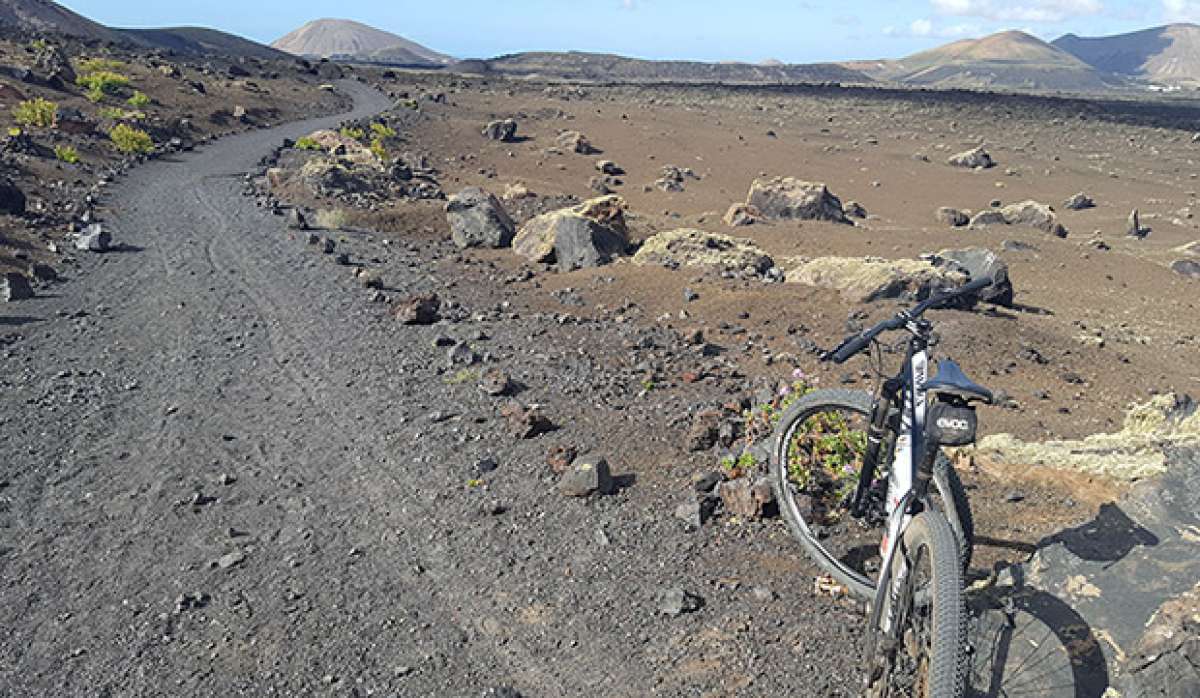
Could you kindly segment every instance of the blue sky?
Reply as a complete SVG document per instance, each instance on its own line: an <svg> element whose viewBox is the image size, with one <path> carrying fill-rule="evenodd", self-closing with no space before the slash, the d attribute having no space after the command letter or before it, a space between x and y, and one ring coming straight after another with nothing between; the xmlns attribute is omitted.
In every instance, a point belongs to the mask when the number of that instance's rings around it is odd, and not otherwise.
<svg viewBox="0 0 1200 698"><path fill-rule="evenodd" d="M137 0L68 0L62 4L99 22L124 27L195 25L215 27L267 43L311 19L333 16L357 20L401 35L457 57L485 57L527 50L581 50L614 52L638 57L758 61L771 58L792 62L897 57L966 36L977 36L1004 29L1023 29L1048 40L1070 31L1084 36L1117 33L1174 21L1200 21L1200 0L845 0L841 1L725 0L422 0L212 0L184 3Z"/></svg>

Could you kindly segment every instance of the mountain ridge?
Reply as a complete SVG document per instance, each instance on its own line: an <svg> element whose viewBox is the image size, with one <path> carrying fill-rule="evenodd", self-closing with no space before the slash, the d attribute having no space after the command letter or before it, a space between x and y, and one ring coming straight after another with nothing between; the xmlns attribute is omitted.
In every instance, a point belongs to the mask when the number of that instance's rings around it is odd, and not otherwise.
<svg viewBox="0 0 1200 698"><path fill-rule="evenodd" d="M1200 26L1188 23L1176 23L1120 34L1095 37L1083 37L1069 32L1051 43L1101 71L1155 82L1200 84Z"/></svg>

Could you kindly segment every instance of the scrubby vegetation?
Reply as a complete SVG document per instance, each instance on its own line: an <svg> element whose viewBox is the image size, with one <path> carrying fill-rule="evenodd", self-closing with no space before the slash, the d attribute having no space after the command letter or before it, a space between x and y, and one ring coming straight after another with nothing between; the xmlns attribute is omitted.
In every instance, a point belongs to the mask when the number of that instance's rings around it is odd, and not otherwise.
<svg viewBox="0 0 1200 698"><path fill-rule="evenodd" d="M128 154L143 154L151 152L154 146L153 141L149 134L144 131L131 127L125 124L119 124L110 131L110 137L120 153Z"/></svg>
<svg viewBox="0 0 1200 698"><path fill-rule="evenodd" d="M59 145L54 147L55 159L68 164L74 164L79 162L80 158L76 148L69 145Z"/></svg>
<svg viewBox="0 0 1200 698"><path fill-rule="evenodd" d="M140 108L145 107L151 104L151 100L150 97L140 90L135 90L132 96L127 101L128 104L136 108Z"/></svg>
<svg viewBox="0 0 1200 698"><path fill-rule="evenodd" d="M30 127L49 128L55 124L56 114L58 107L57 103L38 97L33 99L24 101L18 104L13 110L14 120L20 125Z"/></svg>
<svg viewBox="0 0 1200 698"><path fill-rule="evenodd" d="M308 136L304 136L297 140L295 144L295 148L302 150L321 150L320 144L314 139Z"/></svg>
<svg viewBox="0 0 1200 698"><path fill-rule="evenodd" d="M86 89L85 95L91 102L101 102L105 96L119 96L130 84L130 79L119 71L126 67L123 62L111 59L97 58L83 60L79 62L76 83Z"/></svg>

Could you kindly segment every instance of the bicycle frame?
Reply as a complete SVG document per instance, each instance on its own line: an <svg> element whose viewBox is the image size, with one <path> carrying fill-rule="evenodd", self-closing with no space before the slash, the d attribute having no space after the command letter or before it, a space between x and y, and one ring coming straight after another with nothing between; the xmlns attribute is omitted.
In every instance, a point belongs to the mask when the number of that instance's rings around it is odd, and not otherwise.
<svg viewBox="0 0 1200 698"><path fill-rule="evenodd" d="M872 611L872 627L880 627L877 623L882 614L886 613L884 628L890 629L893 622L892 611L897 593L906 570L901 569L896 579L892 579L891 571L898 548L897 544L915 513L929 506L928 493L937 445L931 448L925 438L925 419L928 401L925 387L929 379L928 325L918 322L910 322L908 328L912 334L900 374L882 383L868 434L868 445L864 467L851 506L856 515L862 515L867 490L871 486L880 456L889 455L880 451L888 428L888 417L892 407L899 402L901 407L899 427L896 431L886 494L887 528L880 550L882 561Z"/></svg>

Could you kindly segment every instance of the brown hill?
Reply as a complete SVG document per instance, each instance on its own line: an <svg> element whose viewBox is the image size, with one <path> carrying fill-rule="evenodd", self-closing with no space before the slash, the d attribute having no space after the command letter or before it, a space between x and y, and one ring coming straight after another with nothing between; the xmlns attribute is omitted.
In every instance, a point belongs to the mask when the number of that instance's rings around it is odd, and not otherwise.
<svg viewBox="0 0 1200 698"><path fill-rule="evenodd" d="M54 2L47 0L0 0L0 25L15 27L25 31L58 33L85 38L109 41L121 41L120 35L115 31L69 10Z"/></svg>
<svg viewBox="0 0 1200 698"><path fill-rule="evenodd" d="M355 21L336 19L320 19L308 23L272 43L272 47L294 55L323 58L340 57L391 63L444 65L453 62L452 58L397 35Z"/></svg>
<svg viewBox="0 0 1200 698"><path fill-rule="evenodd" d="M897 61L861 62L851 64L878 78L909 84L953 88L1010 88L1039 90L1090 91L1106 89L1120 83L1068 53L1037 38L1019 31L1008 31L977 39L965 39L912 55Z"/></svg>
<svg viewBox="0 0 1200 698"><path fill-rule="evenodd" d="M54 33L121 44L129 44L145 48L170 50L183 55L215 55L231 57L247 56L266 59L285 59L288 55L247 39L213 29L194 27L151 29L123 29L107 27L84 17L50 0L0 0L0 26L12 27L22 31Z"/></svg>
<svg viewBox="0 0 1200 698"><path fill-rule="evenodd" d="M521 77L533 77L600 82L675 82L770 83L779 84L829 82L866 83L872 80L865 75L838 64L805 64L801 65L732 63L711 63L687 61L645 60L615 55L578 52L529 52L502 56L487 60L464 61L456 68L462 72L495 73Z"/></svg>
<svg viewBox="0 0 1200 698"><path fill-rule="evenodd" d="M1054 41L1054 45L1101 71L1166 83L1200 83L1200 26L1192 24L1173 24L1125 34L1101 37L1084 37L1068 34Z"/></svg>

